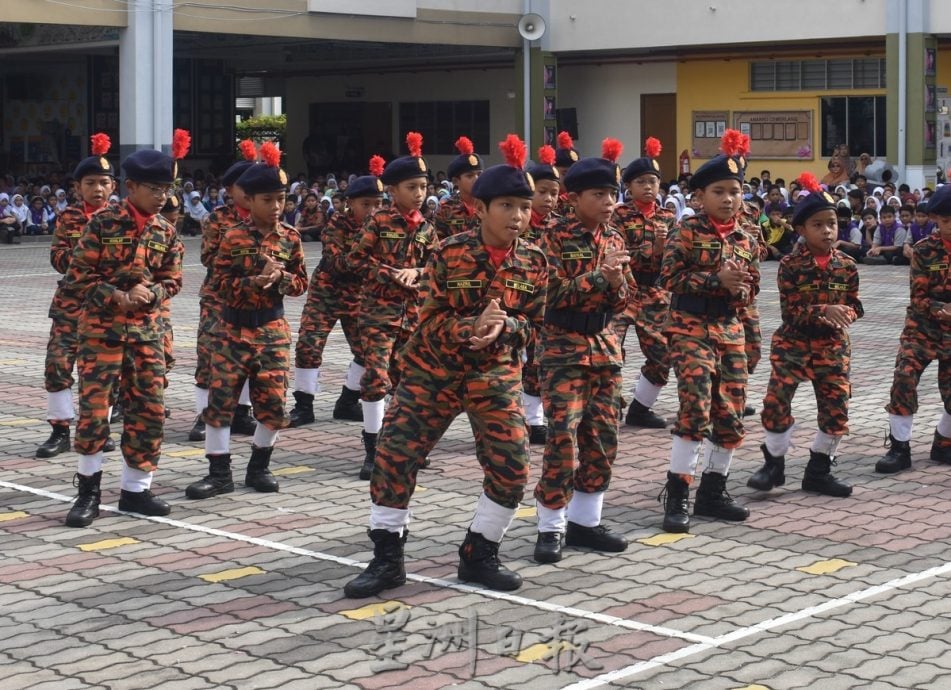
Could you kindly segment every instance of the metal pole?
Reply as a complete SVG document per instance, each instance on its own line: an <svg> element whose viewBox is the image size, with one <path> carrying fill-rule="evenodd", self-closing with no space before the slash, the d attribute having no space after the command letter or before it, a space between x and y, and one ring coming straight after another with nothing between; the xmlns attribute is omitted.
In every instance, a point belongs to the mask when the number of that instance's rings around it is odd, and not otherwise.
<svg viewBox="0 0 951 690"><path fill-rule="evenodd" d="M531 138L531 87L530 83L531 79L531 52L530 41L527 39L523 39L522 47L523 52L523 137L528 151L532 151ZM531 11L531 0L524 0L523 7L523 14L529 14Z"/></svg>
<svg viewBox="0 0 951 690"><path fill-rule="evenodd" d="M908 9L907 0L899 0L898 5L899 14L898 45L898 119L897 127L898 135L897 167L900 182L906 182L906 162L907 155L906 146L907 108L907 29Z"/></svg>

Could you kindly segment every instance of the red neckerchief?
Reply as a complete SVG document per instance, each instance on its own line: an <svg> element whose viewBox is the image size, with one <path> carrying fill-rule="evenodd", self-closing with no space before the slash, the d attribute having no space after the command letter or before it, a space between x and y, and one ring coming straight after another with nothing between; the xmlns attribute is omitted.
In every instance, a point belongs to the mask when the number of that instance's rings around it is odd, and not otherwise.
<svg viewBox="0 0 951 690"><path fill-rule="evenodd" d="M569 194L566 192L562 193L559 193L558 200L566 204L568 203L568 200Z"/></svg>
<svg viewBox="0 0 951 690"><path fill-rule="evenodd" d="M733 232L736 226L736 219L732 218L724 223L720 223L710 216L708 216L708 221L721 239L725 239L731 232Z"/></svg>
<svg viewBox="0 0 951 690"><path fill-rule="evenodd" d="M540 227L544 224L547 214L543 215L537 212L533 209L531 212L531 216L530 225L533 227Z"/></svg>
<svg viewBox="0 0 951 690"><path fill-rule="evenodd" d="M651 201L646 203L635 200L634 203L639 213L647 219L651 219L655 215L657 207L655 202Z"/></svg>
<svg viewBox="0 0 951 690"><path fill-rule="evenodd" d="M470 218L475 215L475 207L468 204L460 199L460 201L466 215Z"/></svg>
<svg viewBox="0 0 951 690"><path fill-rule="evenodd" d="M245 221L250 220L251 211L235 204L234 208L237 215L240 220Z"/></svg>
<svg viewBox="0 0 951 690"><path fill-rule="evenodd" d="M489 256L490 261L496 270L498 270L505 259L508 256L513 252L514 245L503 248L492 247L484 244L484 246Z"/></svg>
<svg viewBox="0 0 951 690"><path fill-rule="evenodd" d="M424 217L418 209L414 209L406 213L399 209L399 213L406 222L411 230L415 231L424 220Z"/></svg>
<svg viewBox="0 0 951 690"><path fill-rule="evenodd" d="M137 208L129 201L126 206L135 223L138 232L141 233L146 225L153 216L147 215Z"/></svg>
<svg viewBox="0 0 951 690"><path fill-rule="evenodd" d="M812 255L818 267L822 270L826 270L831 260L832 256L830 251L830 253L825 255Z"/></svg>
<svg viewBox="0 0 951 690"><path fill-rule="evenodd" d="M104 206L94 207L87 203L88 202L83 201L83 213L88 220L99 210Z"/></svg>

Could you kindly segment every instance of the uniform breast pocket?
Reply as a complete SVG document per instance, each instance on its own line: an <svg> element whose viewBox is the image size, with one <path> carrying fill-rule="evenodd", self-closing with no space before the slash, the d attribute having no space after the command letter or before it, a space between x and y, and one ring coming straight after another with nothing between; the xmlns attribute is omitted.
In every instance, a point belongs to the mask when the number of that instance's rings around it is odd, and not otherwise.
<svg viewBox="0 0 951 690"><path fill-rule="evenodd" d="M693 263L700 266L714 266L718 264L721 258L722 248L720 242L695 242L692 251L691 255Z"/></svg>
<svg viewBox="0 0 951 690"><path fill-rule="evenodd" d="M100 262L112 266L117 266L126 264L131 260L135 247L131 237L103 237L102 242L101 256Z"/></svg>
<svg viewBox="0 0 951 690"><path fill-rule="evenodd" d="M513 273L502 278L502 307L509 311L525 312L525 306L531 299L536 289L536 287L532 277L521 273Z"/></svg>
<svg viewBox="0 0 951 690"><path fill-rule="evenodd" d="M161 267L165 261L166 256L169 250L169 246L163 242L155 240L150 240L146 242L146 253L147 263L149 267L153 272Z"/></svg>
<svg viewBox="0 0 951 690"><path fill-rule="evenodd" d="M449 305L456 311L464 313L475 310L481 303L487 282L483 279L476 279L465 277L451 277L446 282L446 294Z"/></svg>

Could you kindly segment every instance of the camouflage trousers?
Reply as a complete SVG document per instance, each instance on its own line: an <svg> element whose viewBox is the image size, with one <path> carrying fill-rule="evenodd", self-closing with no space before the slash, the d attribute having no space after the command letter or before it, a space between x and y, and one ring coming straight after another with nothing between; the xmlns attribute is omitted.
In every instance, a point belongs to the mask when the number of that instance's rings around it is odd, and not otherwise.
<svg viewBox="0 0 951 690"><path fill-rule="evenodd" d="M907 326L902 333L894 371L889 403L885 409L891 414L904 416L916 414L918 407L918 397L917 388L921 375L926 367L934 360L938 360L938 379L939 391L946 411L951 412L951 359L947 358L946 348L930 339L921 337Z"/></svg>
<svg viewBox="0 0 951 690"><path fill-rule="evenodd" d="M528 338L528 343L525 350L526 360L523 364L522 371L522 387L525 394L541 398L540 367L537 358L538 334L533 328Z"/></svg>
<svg viewBox="0 0 951 690"><path fill-rule="evenodd" d="M727 449L736 448L741 444L744 434L742 417L746 399L747 361L743 344L725 344L703 338L671 333L670 340L671 363L677 380L679 410L673 433L689 440L700 441L707 437L720 446Z"/></svg>
<svg viewBox="0 0 951 690"><path fill-rule="evenodd" d="M46 391L53 393L69 389L74 384L73 371L76 362L79 339L78 334L78 318L74 319L64 316L53 317L46 353L44 382Z"/></svg>
<svg viewBox="0 0 951 690"><path fill-rule="evenodd" d="M117 392L123 407L123 430L120 445L124 461L131 467L147 472L154 471L159 461L164 429L164 396L165 362L161 342L120 342L89 338L80 340L78 362L80 381L79 413L74 446L76 453L91 455L100 451L109 433L109 407Z"/></svg>
<svg viewBox="0 0 951 690"><path fill-rule="evenodd" d="M620 402L621 372L617 366L592 367L547 365L542 368L542 396L548 427L541 476L534 492L535 499L547 508L560 509L567 505L575 490L585 493L604 492L609 486L618 443L618 409Z"/></svg>
<svg viewBox="0 0 951 690"><path fill-rule="evenodd" d="M630 326L634 326L640 349L645 359L641 372L642 376L654 386L665 386L669 379L670 361L667 336L663 332L663 326L669 311L669 296L666 291L651 288L638 290L635 298L636 302L614 320L614 327L621 345L623 354L626 360L625 340Z"/></svg>
<svg viewBox="0 0 951 690"><path fill-rule="evenodd" d="M744 329L747 374L753 374L761 359L762 351L762 338L760 324L760 317L756 302L739 310L739 317Z"/></svg>
<svg viewBox="0 0 951 690"><path fill-rule="evenodd" d="M318 299L312 299L309 293L301 318L295 352L295 367L305 369L315 369L321 367L323 351L329 336L337 322L339 320L354 360L358 364L363 365L362 343L355 309L343 309L340 305L330 304Z"/></svg>
<svg viewBox="0 0 951 690"><path fill-rule="evenodd" d="M383 326L360 320L359 328L362 339L363 358L365 370L361 379L361 400L371 402L382 400L400 381L399 360L399 352L408 339L410 332L399 326Z"/></svg>
<svg viewBox="0 0 951 690"><path fill-rule="evenodd" d="M770 352L771 372L761 415L763 428L771 432L782 433L790 429L795 422L791 409L793 398L801 381L811 381L815 392L818 410L817 424L820 431L833 436L842 436L848 432L848 409L851 390L849 381L850 363L850 344L847 339L835 338L822 338L814 340L790 339L775 333L772 339Z"/></svg>
<svg viewBox="0 0 951 690"><path fill-rule="evenodd" d="M218 302L207 298L200 299L200 312L198 329L196 341L196 354L195 385L200 388L208 389L211 381L211 364L213 344L220 317L221 306Z"/></svg>
<svg viewBox="0 0 951 690"><path fill-rule="evenodd" d="M231 425L233 414L245 381L249 382L250 397L255 419L272 431L290 426L285 406L290 358L289 343L273 344L250 343L230 337L224 332L219 332L212 343L211 370L208 405L204 413L204 420L208 426L218 428Z"/></svg>
<svg viewBox="0 0 951 690"><path fill-rule="evenodd" d="M529 452L517 372L449 372L441 367L426 371L415 369L405 372L387 409L377 441L375 462L370 489L373 503L382 506L406 509L415 489L419 463L428 455L457 415L464 411L468 416L476 442L476 455L483 472L483 491L492 501L508 508L516 508L523 496L529 473Z"/></svg>
<svg viewBox="0 0 951 690"><path fill-rule="evenodd" d="M168 384L167 374L173 369L176 362L174 351L174 334L172 324L168 323L164 332L162 340L166 374L164 387L167 388Z"/></svg>

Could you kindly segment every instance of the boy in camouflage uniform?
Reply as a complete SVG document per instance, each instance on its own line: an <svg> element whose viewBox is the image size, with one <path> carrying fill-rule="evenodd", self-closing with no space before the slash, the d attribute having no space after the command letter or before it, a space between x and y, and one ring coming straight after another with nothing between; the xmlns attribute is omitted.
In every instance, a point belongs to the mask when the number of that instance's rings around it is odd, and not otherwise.
<svg viewBox="0 0 951 690"><path fill-rule="evenodd" d="M169 384L168 374L173 368L176 362L174 354L174 333L171 318L171 298L167 296L162 303L160 314L163 322L163 351L166 370L162 389L167 389ZM173 226L177 228L181 209L181 204L177 196L169 196L160 214ZM185 250L180 233L176 232L175 239L175 248L184 262ZM170 410L166 405L165 412L166 418L170 417Z"/></svg>
<svg viewBox="0 0 951 690"><path fill-rule="evenodd" d="M803 490L838 497L851 495L852 488L831 475L831 466L839 443L848 430L850 347L848 327L864 314L858 293L859 277L855 260L834 248L838 232L835 200L820 188L815 176L805 172L797 181L810 194L796 204L792 224L804 241L780 261L778 280L783 323L772 337L770 356L772 371L763 404L762 419L766 441L761 447L766 462L747 482L751 488L766 491L785 483L785 455L789 448L794 420L791 411L792 400L800 381L810 380L815 390L818 409L818 427L802 482Z"/></svg>
<svg viewBox="0 0 951 690"><path fill-rule="evenodd" d="M667 384L670 366L667 339L661 330L669 309L670 293L657 285L662 255L668 232L675 219L674 213L656 204L661 175L657 157L662 150L661 142L650 136L645 143L645 156L632 161L623 172L622 181L629 191L631 201L616 208L612 223L622 234L631 257L631 268L638 286L625 311L616 318L614 323L624 355L624 345L629 328L633 325L645 360L632 396L632 400L624 422L630 426L646 428L665 428L668 422L650 410L661 390Z"/></svg>
<svg viewBox="0 0 951 690"><path fill-rule="evenodd" d="M66 517L67 526L86 527L99 515L103 441L108 432L109 404L114 388L118 384L124 409L123 430L120 446L125 463L122 470L119 509L146 515L168 515L171 506L151 494L150 485L159 461L165 419L163 386L165 375L162 305L166 297L173 297L182 288L181 257L174 227L159 214L178 172L176 160L156 150L139 150L123 161L129 195L121 206L104 208L91 218L77 244L67 274L67 285L85 297L79 324L80 417L76 432L75 449L80 455L77 477L78 498ZM175 158L183 157L188 148L188 133L177 129L172 147Z"/></svg>
<svg viewBox="0 0 951 690"><path fill-rule="evenodd" d="M420 465L460 411L467 412L475 435L477 456L484 473L483 487L471 525L459 552L458 576L462 581L479 582L491 589L507 591L519 588L522 578L498 563L499 544L513 519L528 478L528 447L519 394L520 370L519 352L527 343L528 334L542 324L547 280L546 260L538 249L518 238L531 216L532 179L522 169L526 146L513 134L503 144L507 163L487 169L473 187L482 229L457 234L444 241L427 266L422 288L424 298L419 327L402 352L402 375L380 433L371 485L370 537L374 545L374 558L363 573L344 587L347 597L368 597L405 583L403 552L410 515L408 509Z"/></svg>
<svg viewBox="0 0 951 690"><path fill-rule="evenodd" d="M744 330L738 311L752 302L759 285L757 244L736 219L741 205L744 162L740 153L740 132L728 129L723 138L723 152L700 167L690 180L691 189L702 204L702 213L682 220L668 238L662 262L660 284L672 293L671 306L664 330L668 337L671 364L677 378L680 408L675 426L664 500L665 515L662 529L669 532L689 531L688 497L690 485L698 467L702 441L707 437L710 441L693 514L737 521L745 520L749 510L735 503L724 488L734 449L740 445L744 434L742 418L745 405L747 370Z"/></svg>
<svg viewBox="0 0 951 690"><path fill-rule="evenodd" d="M474 144L468 137L460 136L454 144L460 154L452 160L447 168L447 176L451 181L456 191L441 203L437 211L434 223L437 239L444 239L452 235L479 227L479 219L475 209L475 200L472 194L473 185L483 170L483 161L474 151Z"/></svg>
<svg viewBox="0 0 951 690"><path fill-rule="evenodd" d="M557 143L555 165L559 173L561 183L559 196L555 211L559 216L566 218L571 214L572 208L569 198L569 193L563 182L568 170L581 158L573 145L573 139L567 131L560 131L557 136Z"/></svg>
<svg viewBox="0 0 951 690"><path fill-rule="evenodd" d="M944 185L937 190L928 202L928 216L937 226L936 232L913 245L910 274L910 300L897 356L889 404L885 408L889 415L889 451L876 463L875 472L891 474L911 467L910 443L914 416L918 409L917 387L923 370L934 360L938 361L938 384L944 408L935 431L930 457L933 462L951 465L951 352L948 344L951 339L951 291L948 284L949 266L951 262L951 185Z"/></svg>
<svg viewBox="0 0 951 690"><path fill-rule="evenodd" d="M542 393L548 425L541 477L534 490L538 520L538 535L534 553L535 561L549 563L561 560L562 543L608 552L624 552L628 542L601 523L604 494L609 485L618 442L617 410L619 405L622 359L617 335L611 325L614 316L624 310L636 284L628 268L629 256L620 234L610 224L622 172L616 163L622 147L616 140L605 139L601 158L583 159L570 168L564 179L574 213L538 240L549 262L549 289L544 324L540 338Z"/></svg>
<svg viewBox="0 0 951 690"><path fill-rule="evenodd" d="M365 370L361 379L361 400L363 409L365 457L359 475L360 479L369 480L373 467L377 435L381 428L385 405L384 398L399 379L398 353L418 324L420 300L418 281L426 262L436 245L435 231L419 212L426 195L428 168L421 155L422 136L411 131L406 137L410 155L389 161L380 179L389 189L394 205L370 216L349 256L349 264L363 280L364 288L358 324L362 336Z"/></svg>
<svg viewBox="0 0 951 690"><path fill-rule="evenodd" d="M250 383L250 394L257 421L244 484L260 492L277 492L280 486L268 468L279 430L288 426L284 403L286 394L291 336L284 314L283 298L302 295L308 283L300 237L296 229L279 221L286 199L287 175L279 166L280 152L272 142L266 142L261 149L263 164L249 166L236 183L245 192L250 212L248 220L227 229L221 238L214 264L212 288L221 300L220 317L212 343L211 376L208 407L205 412L206 431L205 448L209 466L209 476L188 486L185 494L191 499L201 499L234 491L231 464L229 427L238 394L246 381Z"/></svg>
<svg viewBox="0 0 951 690"><path fill-rule="evenodd" d="M362 290L361 280L346 261L356 239L361 235L364 221L380 208L384 186L379 178L385 161L379 156L373 156L370 161L370 175L359 177L346 189L347 206L345 210L334 214L321 233L322 247L321 261L313 273L301 319L295 354L295 404L290 413L290 427L298 427L314 422L313 398L320 389L319 378L325 344L336 322L340 321L353 358L349 366L345 383L333 411L333 418L363 422L363 414L359 399L361 378L365 370L362 352L362 338L357 326Z"/></svg>
<svg viewBox="0 0 951 690"><path fill-rule="evenodd" d="M48 392L47 418L52 427L51 436L36 450L36 457L50 458L70 449L70 426L74 416L72 388L78 343L78 322L82 309L83 295L70 290L64 277L59 282L49 310L52 322L45 363L45 387ZM74 248L82 234L83 229L93 214L105 207L115 184L113 166L105 157L111 145L107 135L99 133L91 137L91 155L80 162L73 174L81 201L77 204L66 208L57 220L50 250L50 262L54 269L65 277ZM103 450L109 452L115 449L115 442L107 435Z"/></svg>

